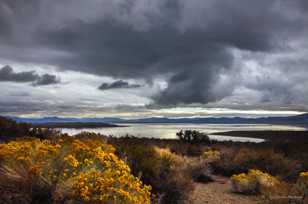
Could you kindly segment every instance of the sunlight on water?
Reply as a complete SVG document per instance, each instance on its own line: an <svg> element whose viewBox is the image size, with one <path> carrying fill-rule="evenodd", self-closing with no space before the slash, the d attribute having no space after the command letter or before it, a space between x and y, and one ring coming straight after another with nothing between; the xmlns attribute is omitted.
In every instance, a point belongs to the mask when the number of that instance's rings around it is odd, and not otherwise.
<svg viewBox="0 0 308 204"><path fill-rule="evenodd" d="M156 138L165 138L172 139L176 138L176 133L180 130L186 130L188 129L200 131L209 134L210 138L221 141L225 141L232 140L230 141L248 142L246 141L255 142L262 142L265 140L256 138L242 137L238 137L211 135L211 134L219 132L233 131L260 130L306 130L306 128L293 126L283 125L278 125L248 124L250 125L244 124L120 124L128 127L98 128L70 129L66 128L61 129L61 133L67 133L71 135L77 134L84 131L98 133L105 135L110 135L114 136L119 137L127 135L133 135L137 137Z"/></svg>

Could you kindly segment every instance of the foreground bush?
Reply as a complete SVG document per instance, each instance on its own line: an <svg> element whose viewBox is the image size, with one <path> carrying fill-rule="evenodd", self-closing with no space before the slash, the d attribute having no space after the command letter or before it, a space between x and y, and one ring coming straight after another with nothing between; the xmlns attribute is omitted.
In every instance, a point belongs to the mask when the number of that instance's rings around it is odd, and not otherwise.
<svg viewBox="0 0 308 204"><path fill-rule="evenodd" d="M148 184L152 186L153 190L152 192L156 195L156 199L159 203L172 204L183 203L187 202L190 194L193 189L191 175L187 167L187 163L185 159L177 154L173 153L167 148L159 148L154 146L140 145L129 145L126 143L117 146L117 152L121 157L125 157L128 163L131 168L134 175L138 175L144 183Z"/></svg>
<svg viewBox="0 0 308 204"><path fill-rule="evenodd" d="M217 161L221 159L221 155L220 151L212 149L207 149L207 150L203 152L202 157L202 159L206 160L205 161L210 163L213 162Z"/></svg>
<svg viewBox="0 0 308 204"><path fill-rule="evenodd" d="M8 201L5 199L13 199L6 196L12 193L21 195L25 198L23 203L132 203L136 204L143 203L150 203L150 186L143 186L141 181L137 178L131 175L129 167L121 160L116 157L112 146L105 144L98 140L92 139L85 140L69 139L55 141L32 139L24 139L0 145L0 189L6 192L1 192L0 197L1 203L13 203L13 201Z"/></svg>
<svg viewBox="0 0 308 204"><path fill-rule="evenodd" d="M276 195L287 194L287 188L285 184L279 179L275 177L261 171L252 169L247 174L243 173L237 175L233 175L231 178L232 189L234 192L248 194L262 194L269 197L272 196Z"/></svg>
<svg viewBox="0 0 308 204"><path fill-rule="evenodd" d="M201 158L190 158L187 165L192 178L195 182L203 183L207 183L212 182L214 181L211 167L209 162L205 161Z"/></svg>
<svg viewBox="0 0 308 204"><path fill-rule="evenodd" d="M272 175L278 176L286 180L296 180L298 174L301 167L299 162L295 160L289 158L282 154L283 153L276 152L270 149L255 149L251 148L241 147L242 148L226 149L220 155L220 159L213 163L213 167L215 172L226 176L230 176L234 174L238 174L242 172L246 172L250 169L259 169Z"/></svg>
<svg viewBox="0 0 308 204"><path fill-rule="evenodd" d="M296 183L296 187L298 191L299 195L304 196L302 197L308 201L308 171L306 172L301 172Z"/></svg>

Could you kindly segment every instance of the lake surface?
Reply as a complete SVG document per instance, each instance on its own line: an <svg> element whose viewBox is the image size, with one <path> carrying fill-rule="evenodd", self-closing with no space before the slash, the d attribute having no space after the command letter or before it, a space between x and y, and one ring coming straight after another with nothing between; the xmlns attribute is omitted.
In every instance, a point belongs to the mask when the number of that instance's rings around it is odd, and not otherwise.
<svg viewBox="0 0 308 204"><path fill-rule="evenodd" d="M84 131L98 133L109 136L110 135L118 137L129 135L132 135L138 137L152 138L171 139L176 139L176 133L181 130L195 130L203 132L209 135L210 138L215 140L222 141L229 141L227 140L242 142L255 142L257 143L265 141L262 139L245 137L241 137L212 135L213 133L230 131L267 130L292 130L296 131L301 130L308 130L303 127L290 126L286 125L278 125L256 124L120 124L128 127L95 128L88 128L80 129L64 128L60 129L62 133L67 133L71 135L74 135Z"/></svg>

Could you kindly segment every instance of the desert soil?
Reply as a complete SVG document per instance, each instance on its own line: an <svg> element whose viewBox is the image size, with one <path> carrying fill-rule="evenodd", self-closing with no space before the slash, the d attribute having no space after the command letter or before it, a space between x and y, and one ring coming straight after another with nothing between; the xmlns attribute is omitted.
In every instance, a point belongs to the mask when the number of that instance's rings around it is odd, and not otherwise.
<svg viewBox="0 0 308 204"><path fill-rule="evenodd" d="M195 183L195 189L192 195L192 204L258 204L260 203L260 199L258 197L241 195L233 193L230 190L230 182L228 178L223 177L215 176L215 181L210 183L205 184L201 183Z"/></svg>

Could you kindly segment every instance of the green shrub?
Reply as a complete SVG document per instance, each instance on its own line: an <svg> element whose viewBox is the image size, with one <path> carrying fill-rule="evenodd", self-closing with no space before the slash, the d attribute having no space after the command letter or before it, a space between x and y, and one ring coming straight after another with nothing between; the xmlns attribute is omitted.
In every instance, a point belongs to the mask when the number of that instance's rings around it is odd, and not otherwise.
<svg viewBox="0 0 308 204"><path fill-rule="evenodd" d="M208 143L210 142L210 138L204 133L194 130L188 130L182 131L182 130L177 133L176 134L178 138L182 141L190 143L195 143L193 144L200 143Z"/></svg>

